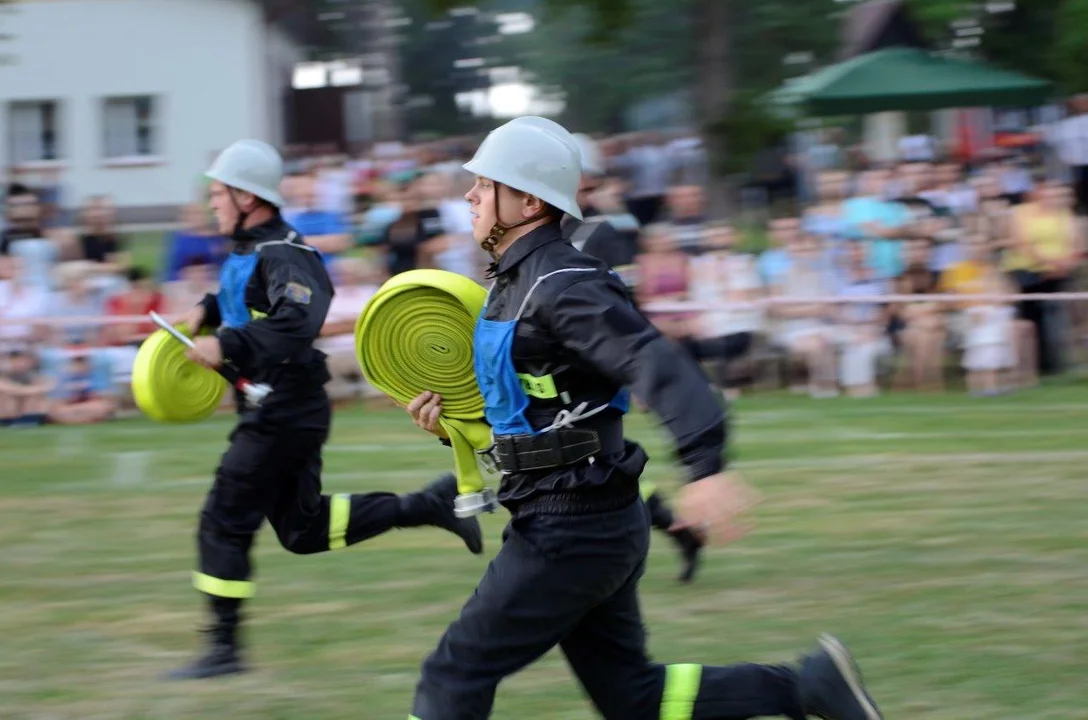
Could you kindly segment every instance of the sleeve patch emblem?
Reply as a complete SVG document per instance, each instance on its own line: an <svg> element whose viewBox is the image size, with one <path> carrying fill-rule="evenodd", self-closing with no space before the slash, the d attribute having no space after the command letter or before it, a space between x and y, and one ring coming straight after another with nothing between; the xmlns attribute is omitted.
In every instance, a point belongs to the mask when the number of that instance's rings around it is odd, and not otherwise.
<svg viewBox="0 0 1088 720"><path fill-rule="evenodd" d="M284 295L289 299L296 303L305 305L310 303L313 291L309 288L296 282L289 282L285 288Z"/></svg>

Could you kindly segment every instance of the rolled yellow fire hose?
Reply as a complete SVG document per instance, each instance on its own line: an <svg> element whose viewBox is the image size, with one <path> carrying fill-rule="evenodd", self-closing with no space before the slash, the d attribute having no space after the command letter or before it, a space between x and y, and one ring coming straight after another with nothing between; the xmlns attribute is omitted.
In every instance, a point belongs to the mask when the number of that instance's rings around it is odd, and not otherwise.
<svg viewBox="0 0 1088 720"><path fill-rule="evenodd" d="M136 404L147 416L159 422L180 423L201 421L212 415L220 405L228 388L228 383L222 376L187 359L185 355L186 348L163 329L151 334L140 346L131 372L131 386ZM178 330L187 335L188 331L179 325Z"/></svg>
<svg viewBox="0 0 1088 720"><path fill-rule="evenodd" d="M450 437L459 492L463 498L479 495L486 487L476 456L491 446L491 430L484 418L484 401L477 384L473 367L473 335L476 321L486 301L487 291L468 277L440 270L414 270L399 274L389 279L370 300L357 320L355 334L357 360L368 383L404 406L426 390L441 395L443 408L440 423Z"/></svg>

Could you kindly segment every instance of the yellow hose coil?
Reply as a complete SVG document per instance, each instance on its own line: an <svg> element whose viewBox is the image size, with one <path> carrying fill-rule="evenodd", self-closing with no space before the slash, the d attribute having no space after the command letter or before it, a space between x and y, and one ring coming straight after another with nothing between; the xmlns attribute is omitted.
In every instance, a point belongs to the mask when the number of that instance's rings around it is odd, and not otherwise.
<svg viewBox="0 0 1088 720"><path fill-rule="evenodd" d="M156 421L172 423L194 422L206 419L219 407L228 388L226 380L216 372L192 362L185 357L185 346L162 329L151 334L141 345L136 356L131 376L131 385L135 402L145 414ZM187 329L178 325L178 330L188 335Z"/></svg>
<svg viewBox="0 0 1088 720"><path fill-rule="evenodd" d="M477 452L489 449L492 444L491 429L484 417L484 401L477 384L473 364L473 333L488 292L473 280L457 274L438 270L413 270L391 277L371 299L356 322L355 333L356 355L362 372L370 384L404 406L424 391L437 392L442 398L444 410L439 422L451 438L459 493L464 496L480 493L486 487L477 462ZM653 485L647 485L646 498L655 492Z"/></svg>
<svg viewBox="0 0 1088 720"><path fill-rule="evenodd" d="M473 367L473 335L476 322L486 301L487 291L471 279L454 273L437 270L413 270L391 277L371 299L357 320L355 331L356 352L361 371L370 384L404 406L424 391L433 391L442 397L443 409L440 423L450 436L459 491L462 496L481 492L486 487L478 465L476 451L486 450L491 444L491 430L484 418L484 401L477 384Z"/></svg>

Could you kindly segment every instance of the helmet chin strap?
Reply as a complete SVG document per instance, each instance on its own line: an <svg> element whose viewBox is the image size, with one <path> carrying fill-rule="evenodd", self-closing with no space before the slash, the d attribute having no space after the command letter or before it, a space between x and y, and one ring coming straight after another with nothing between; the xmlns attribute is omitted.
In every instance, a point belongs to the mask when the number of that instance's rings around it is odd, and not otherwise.
<svg viewBox="0 0 1088 720"><path fill-rule="evenodd" d="M480 247L486 251L494 261L498 261L499 256L496 252L496 247L501 242L508 231L537 221L547 216L546 210L511 225L504 225L500 222L499 205L500 183L494 183L495 190L494 199L495 222L486 238L480 242Z"/></svg>
<svg viewBox="0 0 1088 720"><path fill-rule="evenodd" d="M233 188L228 188L227 191L232 203L237 211L238 215L236 222L231 234L232 240L238 237L243 232L245 223L250 213L244 211L239 204Z"/></svg>

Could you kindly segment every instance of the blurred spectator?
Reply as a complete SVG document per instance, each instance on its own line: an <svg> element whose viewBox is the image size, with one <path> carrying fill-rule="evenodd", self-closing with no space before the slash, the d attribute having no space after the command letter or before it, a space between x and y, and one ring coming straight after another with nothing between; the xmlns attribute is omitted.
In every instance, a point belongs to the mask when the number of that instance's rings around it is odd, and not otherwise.
<svg viewBox="0 0 1088 720"><path fill-rule="evenodd" d="M27 283L45 289L51 288L51 273L61 254L60 246L45 230L42 207L36 195L26 186L16 184L9 187L5 203L6 226L0 237L0 255L21 257L23 261L23 277Z"/></svg>
<svg viewBox="0 0 1088 720"><path fill-rule="evenodd" d="M761 284L752 257L734 252L735 236L732 226L715 223L707 228L703 244L704 254L690 258L689 299L698 303L710 303L726 307L700 313L690 326L691 337L685 344L693 357L700 361L713 361L716 366L716 385L728 400L737 396L739 383L731 371L732 362L750 352L755 334L762 328L762 310L753 303L760 298Z"/></svg>
<svg viewBox="0 0 1088 720"><path fill-rule="evenodd" d="M43 318L48 314L50 303L49 293L39 285L28 283L25 270L25 261L20 256L0 256L0 352L7 348L29 346L44 338L44 327L33 321Z"/></svg>
<svg viewBox="0 0 1088 720"><path fill-rule="evenodd" d="M46 423L49 411L48 395L55 388L55 383L41 373L38 358L28 349L14 349L8 354L6 362L0 360L0 426L36 426Z"/></svg>
<svg viewBox="0 0 1088 720"><path fill-rule="evenodd" d="M795 302L773 305L773 316L779 319L778 341L790 354L803 362L808 374L808 393L815 398L831 397L839 394L835 366L834 327L828 322L834 311L815 299L832 295L834 292L818 238L810 235L799 235L792 241L788 251L788 266L771 287L774 297L787 298Z"/></svg>
<svg viewBox="0 0 1088 720"><path fill-rule="evenodd" d="M292 196L287 199L291 206L283 210L283 218L304 237L308 245L317 248L327 261L352 247L354 242L346 216L342 213L321 209L318 205L318 190L316 178L311 173L292 177L285 187L290 189Z"/></svg>
<svg viewBox="0 0 1088 720"><path fill-rule="evenodd" d="M642 306L657 301L683 301L687 299L689 276L689 257L677 248L668 225L661 223L643 228L643 248L637 259L639 283L638 288L638 304ZM670 338L681 340L688 336L688 326L693 314L684 312L652 312L649 317L658 330Z"/></svg>
<svg viewBox="0 0 1088 720"><path fill-rule="evenodd" d="M860 177L857 196L847 199L843 205L843 213L848 237L869 242L869 261L877 276L887 279L896 277L904 270L903 241L912 218L911 212L902 204L885 200L883 196L885 183L888 176L885 170L869 170Z"/></svg>
<svg viewBox="0 0 1088 720"><path fill-rule="evenodd" d="M327 389L332 400L357 399L365 387L356 355L354 332L356 322L370 298L378 291L382 276L360 258L344 258L337 262L338 284L318 346L328 357L328 366L331 378Z"/></svg>
<svg viewBox="0 0 1088 720"><path fill-rule="evenodd" d="M168 256L162 277L166 283L179 280L182 268L195 264L209 264L218 267L229 253L228 241L217 233L211 225L208 214L202 206L194 203L183 207L181 214L181 228L173 232L169 244Z"/></svg>
<svg viewBox="0 0 1088 720"><path fill-rule="evenodd" d="M392 276L419 267L418 251L423 243L441 234L443 230L438 209L438 198L423 193L433 187L427 183L420 183L420 176L413 173L399 178L399 186L392 195L400 207L400 216L385 228L382 244L386 249L388 274Z"/></svg>
<svg viewBox="0 0 1088 720"><path fill-rule="evenodd" d="M166 314L176 314L187 312L208 293L214 293L217 287L216 266L201 258L191 258L180 270L178 279L163 284L161 289Z"/></svg>
<svg viewBox="0 0 1088 720"><path fill-rule="evenodd" d="M117 408L111 384L100 372L95 373L88 348L74 348L60 368L56 384L50 395L52 402L48 419L56 424L69 425L98 423L111 418Z"/></svg>
<svg viewBox="0 0 1088 720"><path fill-rule="evenodd" d="M1011 303L988 301L968 303L965 312L964 354L962 364L967 373L967 386L970 393L977 396L992 396L1000 393L1003 388L1000 382L1000 374L1016 367L1015 336L1015 306ZM990 268L980 280L982 293L995 295L1008 294L1012 290L1010 281L995 268Z"/></svg>
<svg viewBox="0 0 1088 720"><path fill-rule="evenodd" d="M156 290L148 273L141 268L129 268L126 274L127 285L124 290L111 296L106 300L105 309L107 317L141 316L146 318L151 311L162 313L164 309L164 299L162 294ZM138 347L155 328L154 322L149 319L133 323L111 323L103 326L102 339L104 345Z"/></svg>
<svg viewBox="0 0 1088 720"><path fill-rule="evenodd" d="M1083 244L1072 208L1072 198L1068 187L1054 181L1047 181L1039 185L1028 203L1017 206L1013 211L1011 229L1012 245L1006 256L1005 263L1021 293L1054 293L1063 291L1067 281L1083 258ZM1048 308L1042 301L1021 302L1020 309L1021 315L1036 325L1039 369L1042 374L1054 374L1061 370L1060 347L1061 307Z"/></svg>
<svg viewBox="0 0 1088 720"><path fill-rule="evenodd" d="M909 375L913 387L918 390L937 390L944 387L943 369L945 330L942 308L938 303L922 301L892 304L889 331L893 340L906 354L906 364L900 372L898 383L903 384ZM894 293L900 295L925 295L937 293L940 275L932 269L932 244L929 239L919 238L908 242L904 272L895 280Z"/></svg>
<svg viewBox="0 0 1088 720"><path fill-rule="evenodd" d="M124 271L129 267L130 259L122 246L122 242L116 231L115 218L115 209L109 196L95 196L89 198L82 212L82 219L84 232L78 236L77 246L71 256L72 259L84 260L100 264L103 270L119 273Z"/></svg>
<svg viewBox="0 0 1088 720"><path fill-rule="evenodd" d="M890 354L892 349L886 333L888 318L887 306L883 304L857 302L838 306L838 327L837 339L841 347L839 379L847 394L853 397L870 397L877 394L877 364L881 357ZM855 241L848 244L846 261L839 293L840 297L866 298L887 295L891 289L889 281L878 277L868 264L866 248L862 242Z"/></svg>
<svg viewBox="0 0 1088 720"><path fill-rule="evenodd" d="M615 166L628 181L627 205L630 212L643 227L660 219L660 214L669 186L672 168L668 152L663 148L659 137L655 134L645 134L632 142L622 156L615 158Z"/></svg>
<svg viewBox="0 0 1088 720"><path fill-rule="evenodd" d="M697 186L677 186L669 189L667 195L668 225L675 244L678 249L689 254L698 254L701 250L706 221L706 205L704 188Z"/></svg>
<svg viewBox="0 0 1088 720"><path fill-rule="evenodd" d="M102 333L102 325L93 322L103 313L104 299L94 291L91 281L96 271L96 264L86 261L73 261L58 265L54 273L57 290L51 294L49 305L49 315L59 322L51 327L49 339L54 346L99 346Z"/></svg>

